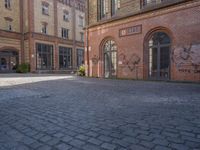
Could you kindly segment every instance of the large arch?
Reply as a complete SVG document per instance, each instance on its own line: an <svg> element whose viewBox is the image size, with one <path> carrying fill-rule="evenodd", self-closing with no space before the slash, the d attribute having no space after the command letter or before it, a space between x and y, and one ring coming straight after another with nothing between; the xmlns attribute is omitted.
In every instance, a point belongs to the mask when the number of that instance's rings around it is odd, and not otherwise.
<svg viewBox="0 0 200 150"><path fill-rule="evenodd" d="M0 49L0 73L9 72L15 72L18 64L19 64L19 50L15 49L17 48L9 47L3 47L1 48Z"/></svg>
<svg viewBox="0 0 200 150"><path fill-rule="evenodd" d="M104 78L116 78L117 76L117 72L118 68L117 59L118 55L117 51L118 47L114 38L110 37L107 37L103 39L100 45L99 50L100 50L99 53L99 58L102 63L102 74Z"/></svg>
<svg viewBox="0 0 200 150"><path fill-rule="evenodd" d="M143 50L144 56L143 60L144 66L144 76L146 79L165 80L169 80L171 76L171 49L174 42L174 40L172 32L168 29L164 27L158 27L149 31L146 35L144 39L144 52ZM166 41L165 42L159 41L162 39L160 38L165 38ZM156 45L155 43L157 38L158 42ZM167 41L168 39L168 43Z"/></svg>

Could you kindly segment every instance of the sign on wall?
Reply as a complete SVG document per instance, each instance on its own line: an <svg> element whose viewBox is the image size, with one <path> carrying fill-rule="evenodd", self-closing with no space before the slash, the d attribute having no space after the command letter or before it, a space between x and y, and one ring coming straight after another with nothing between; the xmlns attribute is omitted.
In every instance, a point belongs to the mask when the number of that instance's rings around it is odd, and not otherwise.
<svg viewBox="0 0 200 150"><path fill-rule="evenodd" d="M135 26L129 27L122 29L119 30L119 35L120 37L134 35L134 34L138 34L142 33L142 25L139 25Z"/></svg>

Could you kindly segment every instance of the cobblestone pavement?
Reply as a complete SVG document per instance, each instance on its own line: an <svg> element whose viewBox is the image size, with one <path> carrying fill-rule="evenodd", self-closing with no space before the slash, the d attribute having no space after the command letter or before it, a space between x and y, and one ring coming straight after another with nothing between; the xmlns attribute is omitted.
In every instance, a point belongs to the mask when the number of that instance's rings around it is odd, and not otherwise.
<svg viewBox="0 0 200 150"><path fill-rule="evenodd" d="M41 80L34 83L33 78L26 79L27 84L22 77L19 81L15 80L15 84L11 84L12 76L8 78L0 76L1 87L0 88L0 150L95 150L200 150L200 84L193 84L141 81L115 80L94 79L73 77L55 76L51 75L51 80ZM41 79L48 77L44 76L40 76Z"/></svg>

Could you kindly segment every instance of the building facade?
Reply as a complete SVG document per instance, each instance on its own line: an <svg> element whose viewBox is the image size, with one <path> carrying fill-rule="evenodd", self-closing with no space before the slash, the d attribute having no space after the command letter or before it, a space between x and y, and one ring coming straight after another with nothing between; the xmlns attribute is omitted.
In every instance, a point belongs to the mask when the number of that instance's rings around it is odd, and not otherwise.
<svg viewBox="0 0 200 150"><path fill-rule="evenodd" d="M200 81L200 0L109 0L87 0L87 22L85 47L87 75L90 76L108 78L125 78L134 79L157 80L168 80L191 81Z"/></svg>
<svg viewBox="0 0 200 150"><path fill-rule="evenodd" d="M31 72L58 72L62 71L67 72L71 72L78 69L76 68L84 62L84 32L83 28L85 23L85 4L84 0L2 0L0 3L0 72L14 72L18 64L26 63L30 64L30 68Z"/></svg>

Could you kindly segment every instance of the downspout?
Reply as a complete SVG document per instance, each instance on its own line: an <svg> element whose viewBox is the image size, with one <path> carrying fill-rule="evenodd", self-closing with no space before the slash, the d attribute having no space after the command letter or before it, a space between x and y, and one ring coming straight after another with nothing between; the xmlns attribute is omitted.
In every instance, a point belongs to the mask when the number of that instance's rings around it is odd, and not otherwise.
<svg viewBox="0 0 200 150"><path fill-rule="evenodd" d="M21 34L21 63L25 63L25 57L24 42L24 0L22 1L20 1L20 24L21 28L20 26L21 30L20 28L21 32L20 30Z"/></svg>
<svg viewBox="0 0 200 150"><path fill-rule="evenodd" d="M90 76L90 69L89 54L89 38L88 34L89 34L88 28L89 24L89 0L87 0L87 20L86 35L86 47L87 59L86 57L87 61L87 75Z"/></svg>
<svg viewBox="0 0 200 150"><path fill-rule="evenodd" d="M76 69L76 18L77 20L76 15L76 0L74 0L72 6L72 16L75 16L71 18L73 18L73 26L72 24L73 28L73 32L72 30L73 34L73 47L72 56L73 54L72 59L73 57L72 61L72 64L73 68L72 66L73 73Z"/></svg>
<svg viewBox="0 0 200 150"><path fill-rule="evenodd" d="M88 42L89 44L88 33L88 27L86 27L86 53L87 67L87 75L88 77L90 72L89 61L89 49Z"/></svg>

